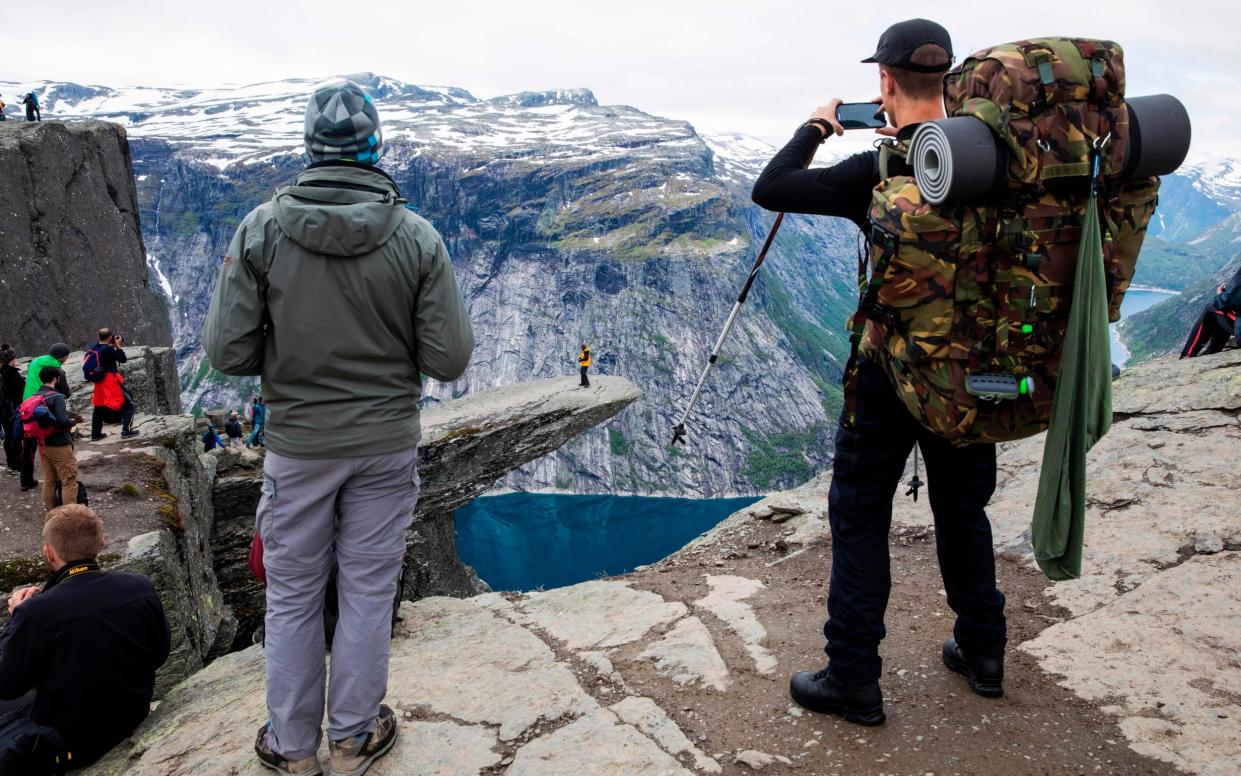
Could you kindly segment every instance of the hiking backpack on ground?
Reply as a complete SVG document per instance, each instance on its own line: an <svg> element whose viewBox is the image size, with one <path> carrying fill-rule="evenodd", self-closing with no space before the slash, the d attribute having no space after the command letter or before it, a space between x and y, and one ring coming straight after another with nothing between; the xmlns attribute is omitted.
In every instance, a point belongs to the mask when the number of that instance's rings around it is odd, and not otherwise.
<svg viewBox="0 0 1241 776"><path fill-rule="evenodd" d="M856 352L881 362L906 407L928 429L955 444L1007 442L1047 429L1068 322L1083 219L1096 180L1111 321L1118 320L1120 303L1131 280L1147 226L1157 203L1159 178L1123 179L1128 126L1122 48L1108 41L1048 38L996 46L974 54L945 77L945 102L949 116L975 116L993 131L1006 158L1007 180L999 194L980 202L929 204L911 176L888 177L874 191L870 215L870 250L858 270L863 299L852 321L855 354L845 380L856 374ZM846 389L846 422L852 422L849 393Z"/></svg>

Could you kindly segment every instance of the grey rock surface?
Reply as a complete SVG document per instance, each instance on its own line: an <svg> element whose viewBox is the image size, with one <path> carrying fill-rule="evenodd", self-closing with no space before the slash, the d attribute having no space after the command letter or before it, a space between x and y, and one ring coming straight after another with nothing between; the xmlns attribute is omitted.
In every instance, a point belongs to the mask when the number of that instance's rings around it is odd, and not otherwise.
<svg viewBox="0 0 1241 776"><path fill-rule="evenodd" d="M145 345L126 345L124 349L128 360L119 366L119 370L132 397L136 413L148 415L180 415L182 410L175 352L171 347L156 347ZM77 350L70 354L63 367L72 394L69 401L69 409L84 416L89 423L94 385L85 380L81 366L86 350ZM31 360L44 352L45 350L18 359L17 366L24 374Z"/></svg>
<svg viewBox="0 0 1241 776"><path fill-rule="evenodd" d="M31 123L11 121L0 123L0 282L0 335L23 355L40 355L53 342L63 341L76 348L90 344L98 327L108 324L134 341L169 347L173 341L164 294L148 271L146 251L139 222L139 205L126 130L118 125L100 121Z"/></svg>

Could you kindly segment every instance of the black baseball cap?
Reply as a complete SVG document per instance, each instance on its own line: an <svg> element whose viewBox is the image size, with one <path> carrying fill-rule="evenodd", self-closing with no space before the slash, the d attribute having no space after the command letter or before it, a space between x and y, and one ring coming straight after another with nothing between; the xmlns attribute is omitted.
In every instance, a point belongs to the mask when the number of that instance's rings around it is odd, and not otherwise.
<svg viewBox="0 0 1241 776"><path fill-rule="evenodd" d="M866 63L878 63L913 71L930 73L947 71L951 66L953 58L951 39L946 29L937 23L924 19L917 18L897 23L889 27L881 36L875 53L861 62ZM911 58L915 50L928 43L943 48L948 57L944 64L931 66L912 63Z"/></svg>

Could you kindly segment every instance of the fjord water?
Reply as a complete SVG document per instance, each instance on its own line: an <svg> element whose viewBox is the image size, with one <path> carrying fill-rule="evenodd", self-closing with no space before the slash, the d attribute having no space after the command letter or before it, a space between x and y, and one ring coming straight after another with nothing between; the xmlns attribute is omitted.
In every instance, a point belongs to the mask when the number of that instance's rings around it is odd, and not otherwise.
<svg viewBox="0 0 1241 776"><path fill-rule="evenodd" d="M1153 289L1130 289L1126 293L1121 305L1121 321L1175 295L1173 292ZM1128 360L1129 352L1124 346L1120 339L1116 324L1111 325L1111 347L1113 363L1119 366L1124 366Z"/></svg>
<svg viewBox="0 0 1241 776"><path fill-rule="evenodd" d="M524 493L514 493L477 499L456 513L457 547L461 560L475 567L480 577L496 590L515 591L560 587L607 575L619 574L664 558L738 510L759 500L755 498L699 499Z"/></svg>

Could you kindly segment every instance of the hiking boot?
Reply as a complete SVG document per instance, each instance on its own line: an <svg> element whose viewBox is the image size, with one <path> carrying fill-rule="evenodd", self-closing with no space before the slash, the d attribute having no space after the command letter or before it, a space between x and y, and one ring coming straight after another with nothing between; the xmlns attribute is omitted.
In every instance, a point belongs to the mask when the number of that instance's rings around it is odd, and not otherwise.
<svg viewBox="0 0 1241 776"><path fill-rule="evenodd" d="M120 435L122 439L127 439L132 438L137 436L142 432L135 430L123 430Z"/></svg>
<svg viewBox="0 0 1241 776"><path fill-rule="evenodd" d="M40 482L36 481L31 484L21 486L21 491L24 492L40 487Z"/></svg>
<svg viewBox="0 0 1241 776"><path fill-rule="evenodd" d="M397 730L395 714L387 705L381 705L374 729L371 733L361 734L345 740L330 742L330 776L360 776L366 772L374 761L388 752L395 742Z"/></svg>
<svg viewBox="0 0 1241 776"><path fill-rule="evenodd" d="M90 441L98 441L105 438L110 435L105 432L96 435L90 435Z"/></svg>
<svg viewBox="0 0 1241 776"><path fill-rule="evenodd" d="M257 757L262 765L281 774L289 776L320 776L323 772L316 754L293 762L273 751L268 740L268 732L271 723L267 722L260 728L255 744L255 752Z"/></svg>
<svg viewBox="0 0 1241 776"><path fill-rule="evenodd" d="M942 652L944 664L951 670L965 677L972 691L983 697L994 698L1003 696L1003 658L979 658L967 657L955 640L951 638L944 642Z"/></svg>
<svg viewBox="0 0 1241 776"><path fill-rule="evenodd" d="M877 682L857 688L847 688L840 685L837 680L830 676L828 668L815 672L800 672L793 675L790 682L790 695L799 705L816 712L841 716L846 720L860 725L871 726L882 724L885 720L882 693Z"/></svg>

